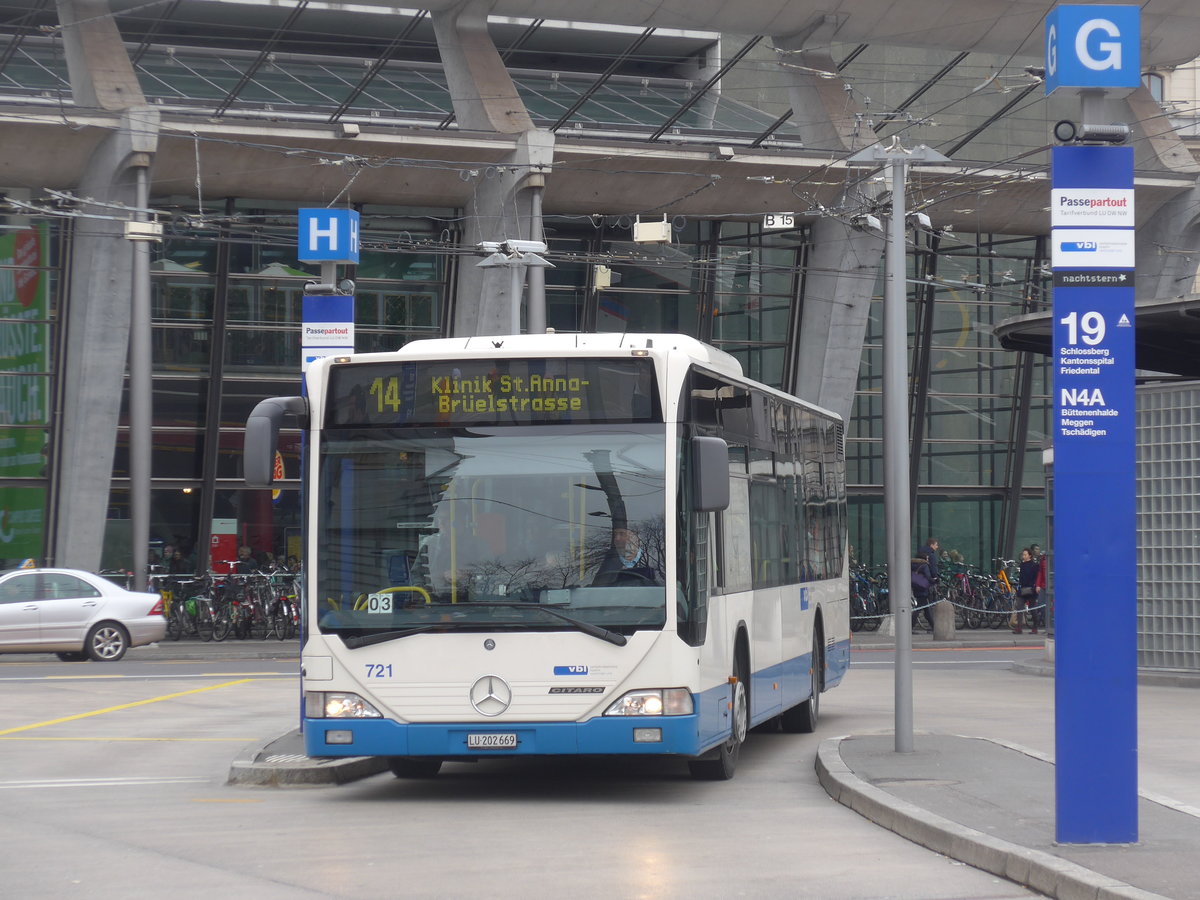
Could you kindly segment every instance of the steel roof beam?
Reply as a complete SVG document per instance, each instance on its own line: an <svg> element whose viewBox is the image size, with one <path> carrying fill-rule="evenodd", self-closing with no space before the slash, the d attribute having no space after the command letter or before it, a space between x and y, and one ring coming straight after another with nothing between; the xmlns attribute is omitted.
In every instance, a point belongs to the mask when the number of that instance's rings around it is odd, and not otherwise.
<svg viewBox="0 0 1200 900"><path fill-rule="evenodd" d="M379 56L373 62L359 82L330 116L327 121L332 124L341 117L374 79L382 69L391 59L402 44L406 42L418 26L428 15L428 10L418 10L402 31L393 38Z"/></svg>
<svg viewBox="0 0 1200 900"><path fill-rule="evenodd" d="M566 112L550 126L549 131L554 132L561 128L609 79L622 64L639 50L648 39L652 36L656 29L651 27L646 29L630 44L619 54L615 57L602 74L592 83Z"/></svg>
<svg viewBox="0 0 1200 900"><path fill-rule="evenodd" d="M237 98L271 54L282 38L292 27L308 6L309 0L300 0L281 26L278 27L264 45L257 57L242 75L238 82L220 103L214 113L215 116L220 116L235 102Z"/></svg>
<svg viewBox="0 0 1200 900"><path fill-rule="evenodd" d="M698 102L739 62L763 39L763 35L755 35L708 80L691 98L684 102L674 114L647 139L651 142L656 141L670 128L677 122Z"/></svg>

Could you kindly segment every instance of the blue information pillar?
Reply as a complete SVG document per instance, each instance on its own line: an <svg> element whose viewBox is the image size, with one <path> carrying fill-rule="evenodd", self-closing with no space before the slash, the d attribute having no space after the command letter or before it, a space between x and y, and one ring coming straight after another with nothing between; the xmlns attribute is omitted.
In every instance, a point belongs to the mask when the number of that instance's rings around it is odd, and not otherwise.
<svg viewBox="0 0 1200 900"><path fill-rule="evenodd" d="M1137 734L1136 504L1134 354L1134 208L1133 149L1121 146L1069 145L1054 148L1052 163L1053 368L1054 530L1056 701L1056 838L1061 843L1128 843L1138 839ZM1062 89L1081 95L1083 117L1077 134L1120 142L1124 136L1111 130L1108 118L1088 122L1088 116L1104 115L1104 97L1124 95L1140 84L1140 10L1137 6L1082 5L1056 7L1046 20L1047 93Z"/></svg>
<svg viewBox="0 0 1200 900"><path fill-rule="evenodd" d="M1124 147L1057 147L1053 155L1052 227L1054 288L1054 510L1057 840L1066 843L1120 843L1137 841L1136 600L1133 151Z"/></svg>

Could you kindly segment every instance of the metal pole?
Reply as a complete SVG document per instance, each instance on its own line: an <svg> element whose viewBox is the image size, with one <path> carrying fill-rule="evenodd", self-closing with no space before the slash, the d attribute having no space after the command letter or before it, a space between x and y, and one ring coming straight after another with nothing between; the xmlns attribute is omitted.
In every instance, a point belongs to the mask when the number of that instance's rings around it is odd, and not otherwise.
<svg viewBox="0 0 1200 900"><path fill-rule="evenodd" d="M886 162L891 184L891 212L885 258L887 279L884 302L883 356L884 360L883 399L884 427L883 439L885 514L888 554L889 584L896 638L895 667L895 752L913 752L912 646L911 639L911 500L909 490L908 343L905 231L905 198L907 166L920 163L949 163L948 157L923 145L906 152L895 137L888 149L876 144L851 156L848 162L873 166Z"/></svg>
<svg viewBox="0 0 1200 900"><path fill-rule="evenodd" d="M528 334L544 334L546 329L545 267L532 266L528 268L527 330ZM544 240L542 225L542 196L544 188L534 186L531 190L531 223L530 236L532 240Z"/></svg>
<svg viewBox="0 0 1200 900"><path fill-rule="evenodd" d="M129 347L129 384L130 506L133 578L135 590L146 591L148 552L150 529L150 497L152 442L152 364L150 270L150 248L147 240L135 239L132 243L131 321ZM149 207L148 169L143 166L136 167L136 221L147 221L145 210Z"/></svg>
<svg viewBox="0 0 1200 900"><path fill-rule="evenodd" d="M885 505L890 593L893 607L895 632L895 752L913 752L913 725L910 561L911 557L911 506L908 492L909 458L908 390L905 228L905 193L907 160L901 155L892 155L889 162L891 181L891 215L886 253L887 286L885 294L883 348L884 365L883 396L884 434L883 438Z"/></svg>
<svg viewBox="0 0 1200 900"><path fill-rule="evenodd" d="M515 255L509 260L510 273L511 313L511 329L510 334L515 335L521 334L521 307L523 278L525 271L525 266L519 256Z"/></svg>

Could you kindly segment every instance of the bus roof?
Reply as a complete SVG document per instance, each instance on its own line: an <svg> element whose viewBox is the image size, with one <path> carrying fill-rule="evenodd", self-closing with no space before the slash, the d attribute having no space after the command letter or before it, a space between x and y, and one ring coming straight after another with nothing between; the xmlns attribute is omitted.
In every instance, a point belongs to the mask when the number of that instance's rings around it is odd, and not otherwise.
<svg viewBox="0 0 1200 900"><path fill-rule="evenodd" d="M514 356L525 354L566 354L572 351L587 351L591 353L612 353L641 349L661 352L674 351L684 353L694 361L717 372L741 379L744 375L740 362L732 355L687 335L666 333L546 333L548 334L494 335L418 340L407 343L397 352L402 356L435 358L449 355Z"/></svg>

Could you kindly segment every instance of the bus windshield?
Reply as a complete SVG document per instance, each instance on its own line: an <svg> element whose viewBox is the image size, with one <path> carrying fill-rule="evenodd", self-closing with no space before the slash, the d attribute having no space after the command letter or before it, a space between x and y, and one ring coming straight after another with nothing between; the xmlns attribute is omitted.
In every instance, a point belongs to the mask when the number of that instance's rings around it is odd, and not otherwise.
<svg viewBox="0 0 1200 900"><path fill-rule="evenodd" d="M319 551L319 628L348 637L458 629L568 630L580 621L622 634L665 623L665 428L660 424L447 428L337 428L322 432L318 519Z"/></svg>

